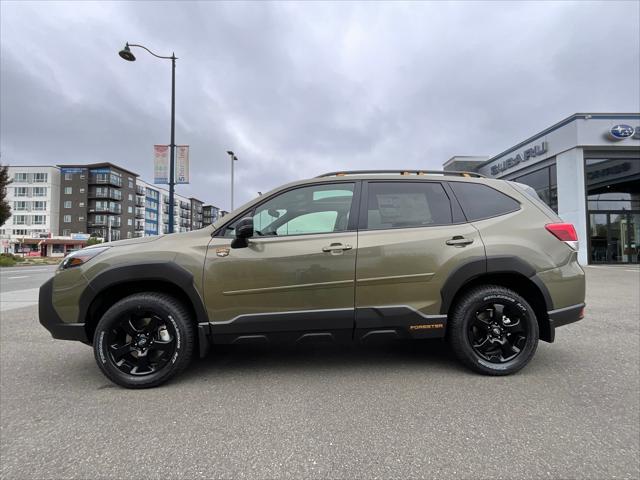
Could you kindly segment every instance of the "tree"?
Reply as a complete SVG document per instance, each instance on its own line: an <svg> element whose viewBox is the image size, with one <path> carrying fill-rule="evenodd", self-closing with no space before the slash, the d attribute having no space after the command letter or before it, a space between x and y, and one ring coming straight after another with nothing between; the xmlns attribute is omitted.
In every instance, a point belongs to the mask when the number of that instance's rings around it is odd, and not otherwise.
<svg viewBox="0 0 640 480"><path fill-rule="evenodd" d="M0 164L0 226L3 226L7 220L11 217L11 211L10 206L6 200L7 194L7 186L12 182L9 178L8 171L8 167Z"/></svg>

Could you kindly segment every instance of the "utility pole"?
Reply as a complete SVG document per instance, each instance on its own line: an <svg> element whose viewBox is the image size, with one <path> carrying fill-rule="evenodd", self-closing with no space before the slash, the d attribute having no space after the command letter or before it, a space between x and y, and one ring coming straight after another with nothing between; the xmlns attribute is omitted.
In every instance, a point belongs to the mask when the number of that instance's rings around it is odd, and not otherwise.
<svg viewBox="0 0 640 480"><path fill-rule="evenodd" d="M234 211L234 162L238 160L237 156L233 153L235 152L229 150L227 153L230 157L231 161L231 206L230 211Z"/></svg>

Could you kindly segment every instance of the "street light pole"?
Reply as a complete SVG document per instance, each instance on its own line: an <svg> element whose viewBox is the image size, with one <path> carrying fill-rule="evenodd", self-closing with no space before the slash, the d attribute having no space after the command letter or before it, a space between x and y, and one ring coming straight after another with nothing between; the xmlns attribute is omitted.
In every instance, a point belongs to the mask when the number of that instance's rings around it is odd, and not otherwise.
<svg viewBox="0 0 640 480"><path fill-rule="evenodd" d="M175 70L177 58L173 52L171 56L162 56L154 53L146 47L142 45L126 43L124 49L119 52L120 57L128 61L135 61L136 59L129 47L135 47L142 48L155 57L162 59L170 59L172 62L172 76L171 99L171 131L170 154L169 181L169 220L168 233L174 233L174 227L175 179L175 90Z"/></svg>
<svg viewBox="0 0 640 480"><path fill-rule="evenodd" d="M172 84L171 107L171 133L170 156L169 183L169 208L170 212L169 221L169 233L174 233L174 206L175 198L174 200L175 181L174 183L175 175L175 74L176 58L173 52L171 57L172 63Z"/></svg>
<svg viewBox="0 0 640 480"><path fill-rule="evenodd" d="M227 151L227 153L230 157L231 161L231 206L230 211L234 211L234 162L238 160L233 151Z"/></svg>

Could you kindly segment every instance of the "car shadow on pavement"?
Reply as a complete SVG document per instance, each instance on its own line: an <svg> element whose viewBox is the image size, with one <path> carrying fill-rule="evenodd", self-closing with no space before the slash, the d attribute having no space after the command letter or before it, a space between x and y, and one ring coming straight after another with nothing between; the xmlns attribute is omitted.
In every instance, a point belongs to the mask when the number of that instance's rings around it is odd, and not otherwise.
<svg viewBox="0 0 640 480"><path fill-rule="evenodd" d="M248 345L236 346L222 345L214 346L206 358L195 360L187 370L173 381L177 382L188 381L192 378L232 374L236 375L262 373L276 374L283 373L303 373L311 376L315 372L325 374L332 371L339 373L355 372L363 369L395 371L402 367L435 369L453 371L467 371L458 363L445 342L441 340L421 340L417 341L400 341L370 345L331 345L321 344L299 345Z"/></svg>

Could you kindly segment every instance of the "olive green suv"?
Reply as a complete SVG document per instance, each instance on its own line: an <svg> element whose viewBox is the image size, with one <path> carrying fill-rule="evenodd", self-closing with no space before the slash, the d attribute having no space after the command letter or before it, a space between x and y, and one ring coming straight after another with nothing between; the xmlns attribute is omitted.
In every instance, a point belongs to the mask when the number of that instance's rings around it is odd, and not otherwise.
<svg viewBox="0 0 640 480"><path fill-rule="evenodd" d="M185 368L195 354L203 356L218 344L331 341L368 342L380 339L447 338L458 359L474 370L491 376L517 372L533 358L539 339L553 343L557 327L583 318L586 279L577 259L578 244L575 229L550 210L528 186L462 172L398 171L334 172L289 184L257 198L208 227L192 232L119 241L86 248L67 256L53 278L40 288L39 319L55 338L77 340L93 346L97 365L109 379L127 388L156 387Z"/></svg>

